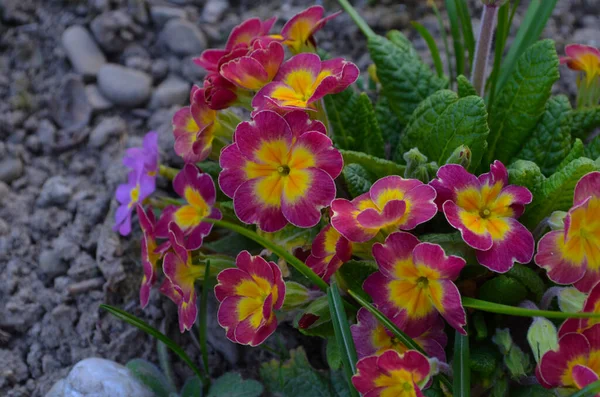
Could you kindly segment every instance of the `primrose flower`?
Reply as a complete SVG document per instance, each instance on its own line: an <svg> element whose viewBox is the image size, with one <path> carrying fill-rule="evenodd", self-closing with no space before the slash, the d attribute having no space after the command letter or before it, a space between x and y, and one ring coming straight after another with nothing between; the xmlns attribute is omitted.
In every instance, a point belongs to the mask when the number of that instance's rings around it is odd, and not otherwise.
<svg viewBox="0 0 600 397"><path fill-rule="evenodd" d="M151 208L146 212L141 205L137 205L136 208L139 222L143 233L141 243L141 253L143 269L143 276L140 291L140 301L142 308L146 307L148 303L150 291L152 287L157 281L158 262L163 256L166 251L170 246L170 241L159 246L156 241L155 228L156 224L154 214Z"/></svg>
<svg viewBox="0 0 600 397"><path fill-rule="evenodd" d="M450 225L459 230L464 241L475 250L478 261L484 266L493 271L503 273L511 269L515 261L521 263L528 263L532 259L535 243L531 232L516 220L524 211L524 207L532 201L532 194L524 187L508 184L508 173L502 162L496 161L490 166L490 172L483 174L478 178L467 172L464 167L454 164L445 165L438 170L437 178L429 184L437 190L438 196L436 201Z"/></svg>
<svg viewBox="0 0 600 397"><path fill-rule="evenodd" d="M600 323L600 319L590 318L568 318L561 326L558 332L558 336L560 337L570 332L581 332L599 323ZM600 282L593 287L585 301L582 312L587 313L600 313Z"/></svg>
<svg viewBox="0 0 600 397"><path fill-rule="evenodd" d="M439 245L428 243L420 243L417 238L407 232L396 232L388 236L384 244L376 243L373 247L373 255L379 267L379 271L371 275L365 280L363 288L373 299L374 303L385 313L393 317L404 316L406 333L419 334L429 328L435 322L438 312L453 327L462 334L467 334L462 327L466 324L466 317L457 287L453 282L459 275L465 264L464 259L454 256L446 256L444 250Z"/></svg>
<svg viewBox="0 0 600 397"><path fill-rule="evenodd" d="M357 315L357 324L350 326L357 353L359 358L375 355L379 355L388 350L394 350L400 353L405 353L408 349L404 344L396 339L394 335L381 324L370 312L361 307ZM429 356L435 357L444 363L446 360L446 355L444 349L447 343L447 336L444 331L444 322L438 315L432 326L421 334L416 334L412 333L408 335L418 344L422 347ZM402 316L397 316L390 319L394 324L404 331L403 326Z"/></svg>
<svg viewBox="0 0 600 397"><path fill-rule="evenodd" d="M302 53L294 56L282 64L273 81L265 86L257 93L252 102L252 106L257 110L270 109L278 109L284 111L299 109L316 109L315 102L329 94L339 93L355 82L359 74L358 68L352 63L339 58L325 61L321 61L318 55L310 53Z"/></svg>
<svg viewBox="0 0 600 397"><path fill-rule="evenodd" d="M310 267L313 271L326 281L346 262L349 261L352 255L352 244L336 230L330 225L328 225L321 230L312 244L311 254L306 261L306 265Z"/></svg>
<svg viewBox="0 0 600 397"><path fill-rule="evenodd" d="M566 333L558 340L558 350L546 352L542 357L536 369L536 376L541 385L547 388L559 388L566 392L573 393L598 380L600 372L600 330L600 323L580 333Z"/></svg>
<svg viewBox="0 0 600 397"><path fill-rule="evenodd" d="M586 82L588 86L593 82L596 77L600 76L600 49L591 46L575 44L570 44L565 47L566 56L560 58L560 63L565 64L571 69L577 71L583 71L586 76Z"/></svg>
<svg viewBox="0 0 600 397"><path fill-rule="evenodd" d="M285 284L278 266L272 262L268 262L259 256L251 256L248 251L242 251L236 258L236 268L225 269L218 274L217 279L218 283L215 287L215 294L220 303L218 314L218 322L226 331L227 338L240 344L255 346L259 345L274 332L277 326L277 321L274 310L281 310L285 297Z"/></svg>
<svg viewBox="0 0 600 397"><path fill-rule="evenodd" d="M356 364L357 372L352 378L352 382L359 393L366 397L408 396L423 397L422 390L429 380L431 369L428 359L422 354L412 349L401 354L394 350L389 350L378 356L372 356L360 359Z"/></svg>
<svg viewBox="0 0 600 397"><path fill-rule="evenodd" d="M337 199L333 201L331 206L333 213L331 221L333 227L350 241L357 242L365 242L373 238L381 231L389 233L399 230L410 230L434 217L437 212L437 208L434 202L436 195L436 190L416 179L405 179L399 176L387 176L376 181L372 186L369 192L363 194L350 201L343 199Z"/></svg>
<svg viewBox="0 0 600 397"><path fill-rule="evenodd" d="M328 206L335 197L336 189L333 179L339 175L343 166L343 161L340 152L332 146L332 141L323 133L325 129L321 123L310 121L307 114L303 112L294 112L283 117L272 111L262 111L255 114L253 121L239 123L234 134L234 143L228 146L221 152L220 163L223 170L219 176L219 184L223 192L233 199L234 209L239 219L246 224L257 224L263 231L274 232L283 228L288 222L298 227L307 228L315 226L321 219L321 209Z"/></svg>
<svg viewBox="0 0 600 397"><path fill-rule="evenodd" d="M215 130L217 126L217 112L209 107L205 99L204 90L194 85L191 90L190 95L190 106L186 106L175 113L172 121L175 140L174 149L176 153L183 158L185 162L192 163L203 161L211 153Z"/></svg>
<svg viewBox="0 0 600 397"><path fill-rule="evenodd" d="M164 209L156 228L156 237L167 238L170 234L171 223L176 224L187 238L185 246L189 250L194 250L200 248L204 237L208 235L212 229L213 223L204 222L204 218L221 219L221 212L215 207L216 193L215 185L210 175L203 173L194 165L188 163L175 177L173 181L173 187L179 196L185 199L187 203L179 207L171 205Z"/></svg>
<svg viewBox="0 0 600 397"><path fill-rule="evenodd" d="M535 257L535 263L548 271L548 277L553 281L559 284L573 284L580 291L586 293L600 280L600 172L592 172L583 176L577 184L574 191L574 205L568 212L564 220L564 229L554 230L544 235L538 243L538 251Z"/></svg>
<svg viewBox="0 0 600 397"><path fill-rule="evenodd" d="M182 334L185 330L190 330L196 320L197 315L195 280L203 277L205 272L205 265L192 265L192 256L185 247L184 236L182 230L174 223L169 224L169 240L172 250L166 253L163 262L163 271L166 277L160 288L160 292L170 298L178 307L179 328Z"/></svg>
<svg viewBox="0 0 600 397"><path fill-rule="evenodd" d="M131 215L137 204L141 204L155 189L155 176L149 175L144 165L144 157L139 157L133 162L126 164L134 168L128 175L128 182L117 187L115 196L120 205L117 209L115 215L115 224L112 230L117 231L122 235L127 236L131 231Z"/></svg>
<svg viewBox="0 0 600 397"><path fill-rule="evenodd" d="M138 161L142 161L144 169L149 176L154 177L158 174L159 170L158 134L153 131L149 131L145 136L143 140L143 145L141 148L137 147L127 149L123 160L123 164L132 169L135 169Z"/></svg>
<svg viewBox="0 0 600 397"><path fill-rule="evenodd" d="M220 69L220 74L232 83L242 88L253 91L257 91L273 80L279 69L284 59L284 47L279 43L274 41L269 43L264 47L260 47L261 42L257 41L254 46L255 48L246 55L229 61L223 64Z"/></svg>
<svg viewBox="0 0 600 397"><path fill-rule="evenodd" d="M313 35L318 31L323 28L326 23L330 20L341 14L341 11L324 18L323 16L325 11L323 7L319 6L312 6L292 17L283 27L280 37L285 45L288 46L292 53L296 54L304 52L316 52L316 42ZM279 36L273 35L273 37L279 38Z"/></svg>

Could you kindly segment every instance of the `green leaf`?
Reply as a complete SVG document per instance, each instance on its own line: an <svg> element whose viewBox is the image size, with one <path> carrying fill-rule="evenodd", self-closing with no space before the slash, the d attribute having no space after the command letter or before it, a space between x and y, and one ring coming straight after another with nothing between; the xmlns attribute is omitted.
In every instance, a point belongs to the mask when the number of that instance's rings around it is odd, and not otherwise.
<svg viewBox="0 0 600 397"><path fill-rule="evenodd" d="M175 388L170 383L163 373L153 364L146 360L140 359L133 359L126 364L126 367L131 371L133 375L151 390L152 390L157 397L168 397L171 392L176 392Z"/></svg>
<svg viewBox="0 0 600 397"><path fill-rule="evenodd" d="M358 99L358 95L351 87L339 93L325 96L324 99L326 110L331 129L329 132L333 141L338 148L345 149L351 149L354 145L354 139L352 131L353 128L352 121L354 119L353 112Z"/></svg>
<svg viewBox="0 0 600 397"><path fill-rule="evenodd" d="M189 377L186 381L181 391L181 397L202 397L203 393L203 385L201 380L197 377Z"/></svg>
<svg viewBox="0 0 600 397"><path fill-rule="evenodd" d="M559 77L558 67L559 63L554 44L551 40L543 40L532 46L520 57L515 69L511 74L507 82L498 94L490 112L490 123L489 148L486 163L490 163L496 159L508 164L521 148L533 131L535 126L544 112L546 102L550 96L552 86Z"/></svg>
<svg viewBox="0 0 600 397"><path fill-rule="evenodd" d="M498 354L488 344L473 347L470 352L469 365L471 371L476 373L483 378L488 378L494 373L498 365Z"/></svg>
<svg viewBox="0 0 600 397"><path fill-rule="evenodd" d="M600 135L595 137L594 138L588 145L586 145L584 150L585 156L591 159L598 159L600 156Z"/></svg>
<svg viewBox="0 0 600 397"><path fill-rule="evenodd" d="M301 332L306 335L313 336L318 336L327 338L334 336L333 325L331 321L331 314L329 308L328 300L327 296L321 296L310 303L304 310L297 314L292 324ZM302 324L305 319L311 319L313 322L308 325Z"/></svg>
<svg viewBox="0 0 600 397"><path fill-rule="evenodd" d="M471 388L470 381L471 375L470 371L469 348L469 340L468 335L462 335L456 331L455 335L453 369L453 396L466 397L470 396Z"/></svg>
<svg viewBox="0 0 600 397"><path fill-rule="evenodd" d="M533 130L530 137L525 144L517 156L518 158L535 162L540 167L542 172L546 175L553 173L557 168L561 162L569 153L571 149L570 120L571 107L568 97L561 95L549 99L541 118Z"/></svg>
<svg viewBox="0 0 600 397"><path fill-rule="evenodd" d="M600 105L595 107L590 107L575 109L572 113L572 127L571 134L575 137L585 140L593 130L600 127Z"/></svg>
<svg viewBox="0 0 600 397"><path fill-rule="evenodd" d="M552 390L546 389L540 385L533 385L529 386L520 386L515 389L511 389L511 397L555 397L556 395Z"/></svg>
<svg viewBox="0 0 600 397"><path fill-rule="evenodd" d="M336 370L340 368L342 364L341 351L338 343L335 337L330 337L332 338L327 338L326 353L327 364L332 370Z"/></svg>
<svg viewBox="0 0 600 397"><path fill-rule="evenodd" d="M244 380L239 373L230 372L223 375L213 382L212 386L208 394L208 397L220 397L224 396L233 397L258 397L263 394L264 388L262 384L255 380Z"/></svg>
<svg viewBox="0 0 600 397"><path fill-rule="evenodd" d="M497 329L492 341L499 347L500 352L504 359L504 363L508 369L512 378L515 379L519 379L526 375L531 369L531 363L530 356L525 353L513 342L509 329Z"/></svg>
<svg viewBox="0 0 600 397"><path fill-rule="evenodd" d="M600 394L600 380L592 383L586 386L586 387L579 391L571 395L571 397L595 397L599 392Z"/></svg>
<svg viewBox="0 0 600 397"><path fill-rule="evenodd" d="M377 75L382 85L384 94L389 100L390 106L402 124L406 124L419 103L435 92L447 86L447 80L438 77L422 62L416 59L409 51L403 50L388 40L380 36L371 36L368 41L368 46L371 56L377 68Z"/></svg>
<svg viewBox="0 0 600 397"><path fill-rule="evenodd" d="M444 76L443 66L438 47L436 42L434 38L425 26L412 20L411 24L419 33L426 42L431 54L438 77L443 78Z"/></svg>
<svg viewBox="0 0 600 397"><path fill-rule="evenodd" d="M345 379L344 375L342 371L330 371L331 386L333 390L332 397L351 397L351 389Z"/></svg>
<svg viewBox="0 0 600 397"><path fill-rule="evenodd" d="M533 162L525 160L517 160L508 167L509 179L509 183L526 187L535 195L540 187L545 178L542 174L540 168Z"/></svg>
<svg viewBox="0 0 600 397"><path fill-rule="evenodd" d="M532 191L534 195L533 201L526 209L526 211L520 219L526 226L533 227L537 226L542 220L556 210L566 211L573 205L573 193L576 184L582 176L590 172L600 170L600 166L592 160L585 158L581 158L573 161L562 169L558 171L548 178L543 180L539 186L539 188Z"/></svg>
<svg viewBox="0 0 600 397"><path fill-rule="evenodd" d="M450 29L453 40L454 53L456 65L456 75L465 74L465 53L461 31L461 24L459 20L459 16L455 0L445 0L446 8L450 25Z"/></svg>
<svg viewBox="0 0 600 397"><path fill-rule="evenodd" d="M386 35L386 37L390 42L396 46L403 52L417 60L420 60L420 58L410 39L407 38L401 31L393 29L389 31Z"/></svg>
<svg viewBox="0 0 600 397"><path fill-rule="evenodd" d="M400 122L390 107L387 97L381 95L375 106L375 115L382 134L383 139L385 143L386 158L389 158L389 153L395 153L403 128Z"/></svg>
<svg viewBox="0 0 600 397"><path fill-rule="evenodd" d="M209 374L208 351L207 333L208 313L207 309L208 301L208 296L209 290L213 291L210 284L210 272L211 264L210 260L206 260L204 277L200 299L200 312L198 322L199 336L198 334L201 350L202 360L205 372Z"/></svg>
<svg viewBox="0 0 600 397"><path fill-rule="evenodd" d="M246 250L250 252L257 253L262 248L259 244L248 238L236 233L230 233L214 241L204 243L202 246L218 253L228 255L234 257L242 250Z"/></svg>
<svg viewBox="0 0 600 397"><path fill-rule="evenodd" d="M328 291L328 299L330 311L336 339L341 352L341 357L343 365L343 369L346 376L346 380L350 388L352 395L358 397L358 393L352 384L352 377L356 372L357 353L349 326L347 317L339 292L337 285L334 279Z"/></svg>
<svg viewBox="0 0 600 397"><path fill-rule="evenodd" d="M536 301L540 301L546 289L544 282L540 277L537 272L527 266L515 263L511 269L505 274L517 280L523 284L534 296Z"/></svg>
<svg viewBox="0 0 600 397"><path fill-rule="evenodd" d="M350 260L343 265L338 271L337 274L340 278L345 288L343 289L350 289L361 295L365 300L370 300L370 296L362 290L362 286L367 277L377 271L378 269L377 265L373 262L365 261Z"/></svg>
<svg viewBox="0 0 600 397"><path fill-rule="evenodd" d="M472 85L470 81L463 75L459 75L457 78L457 82L458 94L460 98L463 98L468 96L477 95L477 93L475 89Z"/></svg>
<svg viewBox="0 0 600 397"><path fill-rule="evenodd" d="M414 113L401 141L403 148L416 147L432 161L442 165L458 146L465 145L471 149L471 169L475 169L480 163L486 144L486 139L489 132L486 108L483 99L477 96L469 96L462 98L452 91L443 90L437 92L421 103Z"/></svg>
<svg viewBox="0 0 600 397"><path fill-rule="evenodd" d="M464 43L469 55L469 65L473 64L474 55L475 51L475 40L473 30L472 23L467 4L466 0L455 0L459 18L464 40Z"/></svg>
<svg viewBox="0 0 600 397"><path fill-rule="evenodd" d="M260 376L267 389L271 394L283 397L298 397L302 396L321 397L332 397L327 379L312 367L308 361L304 351L301 347L290 352L290 359L285 363L275 360L262 364L260 368Z"/></svg>
<svg viewBox="0 0 600 397"><path fill-rule="evenodd" d="M581 157L584 157L585 153L585 147L582 141L578 138L576 138L572 145L571 149L565 158L561 162L556 169L559 170L563 168L573 161Z"/></svg>
<svg viewBox="0 0 600 397"><path fill-rule="evenodd" d="M405 170L404 166L391 161L372 156L359 152L344 150L340 150L344 160L344 164L359 164L366 170L377 178L381 178L390 175L403 175Z"/></svg>
<svg viewBox="0 0 600 397"><path fill-rule="evenodd" d="M527 295L527 290L521 282L514 278L504 275L500 275L485 282L479 289L479 298L486 301L508 305L516 305L525 299Z"/></svg>
<svg viewBox="0 0 600 397"><path fill-rule="evenodd" d="M100 304L100 308L105 310L114 316L138 328L156 339L161 341L183 360L189 367L193 371L203 380L207 379L206 377L193 362L181 347L168 337L142 320L124 311L112 306L104 304Z"/></svg>

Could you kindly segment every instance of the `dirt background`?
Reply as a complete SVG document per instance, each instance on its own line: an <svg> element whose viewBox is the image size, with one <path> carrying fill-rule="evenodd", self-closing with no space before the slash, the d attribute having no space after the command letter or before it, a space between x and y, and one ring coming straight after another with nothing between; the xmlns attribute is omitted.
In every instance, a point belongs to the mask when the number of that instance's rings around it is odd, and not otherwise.
<svg viewBox="0 0 600 397"><path fill-rule="evenodd" d="M100 302L116 305L145 319L179 341L191 357L199 361L199 349L190 334L179 336L174 305L154 291L148 307L142 311L137 301L141 269L139 262L139 231L128 238L121 238L111 230L115 202L112 198L116 186L125 180L126 170L119 164L124 149L141 144L141 138L149 129L158 131L163 152L160 160L175 167L181 164L172 149L171 118L175 110L187 103L190 84L200 83L205 73L191 61L203 48L223 46L231 27L250 17L280 16L275 30L296 13L315 1L183 0L0 0L0 396L14 397L43 395L58 378L64 377L74 363L94 355L124 363L139 356L157 363L155 343L148 336L98 310ZM419 20L437 37L440 33L435 18L422 0L386 1L355 1L362 15L378 33L398 28L415 40L415 46L425 60L431 61L425 43L410 27L410 20ZM560 0L543 36L555 38L559 52L570 41L600 46L600 0ZM215 321L216 304L210 306L210 372L215 377L233 368L255 377L258 362L274 357L267 350L243 348L229 343ZM345 14L328 23L318 37L319 45L330 53L350 58L364 73L370 61L360 32ZM269 341L275 348L280 340L288 347L305 344L315 365L323 365L321 340L302 337L284 324ZM565 71L556 91L574 94L573 74ZM101 82L111 93L113 102L133 104L129 107L116 105L97 95ZM191 373L176 359L172 361L179 382ZM335 1L318 1L330 12L340 10ZM128 70L113 67L96 72L106 62L122 65ZM88 31L76 30L65 37L65 29L77 25L83 26ZM479 16L481 5L472 0L472 14ZM89 39L97 43L100 51L90 50Z"/></svg>

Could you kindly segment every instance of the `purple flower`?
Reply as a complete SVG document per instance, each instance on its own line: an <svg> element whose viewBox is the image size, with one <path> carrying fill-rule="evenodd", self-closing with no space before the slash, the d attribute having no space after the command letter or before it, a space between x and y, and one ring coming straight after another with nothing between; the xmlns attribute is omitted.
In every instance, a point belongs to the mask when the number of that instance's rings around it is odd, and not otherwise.
<svg viewBox="0 0 600 397"><path fill-rule="evenodd" d="M145 135L142 147L135 147L127 149L126 153L123 159L123 164L131 169L135 169L137 161L141 160L143 163L143 167L149 176L157 176L159 169L158 133L153 131L150 131Z"/></svg>

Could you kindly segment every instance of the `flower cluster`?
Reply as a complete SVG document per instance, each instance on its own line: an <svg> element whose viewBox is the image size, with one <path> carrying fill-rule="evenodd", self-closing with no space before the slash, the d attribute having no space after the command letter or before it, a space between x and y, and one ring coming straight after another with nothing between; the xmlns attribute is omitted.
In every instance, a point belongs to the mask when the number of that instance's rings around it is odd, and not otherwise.
<svg viewBox="0 0 600 397"><path fill-rule="evenodd" d="M596 106L600 100L600 49L588 45L570 44L565 47L565 52L566 56L560 58L560 63L567 65L569 69L580 72L584 75L584 78L579 78L577 84L579 89L577 101L578 106Z"/></svg>

